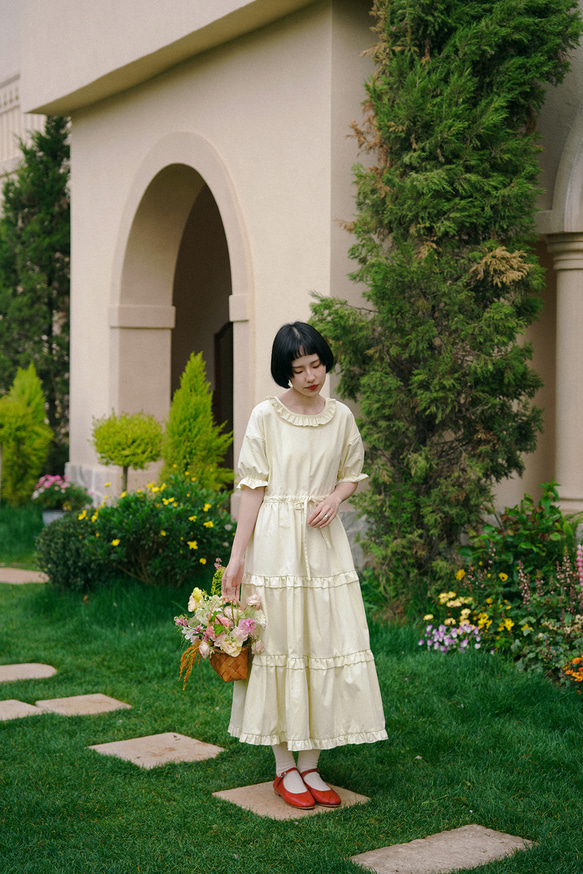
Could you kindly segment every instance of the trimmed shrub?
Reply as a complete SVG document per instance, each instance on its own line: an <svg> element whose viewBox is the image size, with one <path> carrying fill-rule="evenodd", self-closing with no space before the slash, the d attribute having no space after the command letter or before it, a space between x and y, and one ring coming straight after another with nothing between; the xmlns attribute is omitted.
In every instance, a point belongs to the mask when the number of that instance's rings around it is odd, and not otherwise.
<svg viewBox="0 0 583 874"><path fill-rule="evenodd" d="M135 414L122 414L118 416L113 412L109 417L93 420L93 444L97 452L100 462L106 465L117 465L122 467L122 492L127 491L128 469L143 470L150 464L158 460L161 456L162 428L159 422L152 416L142 412Z"/></svg>
<svg viewBox="0 0 583 874"><path fill-rule="evenodd" d="M26 370L18 369L14 382L7 395L0 400L0 442L3 446L2 461L2 497L13 506L22 505L29 500L36 482L45 463L52 438L51 430L45 421L44 396L34 365L30 364Z"/></svg>
<svg viewBox="0 0 583 874"><path fill-rule="evenodd" d="M174 474L181 474L190 479L195 479L203 487L217 490L233 482L233 471L219 465L232 441L232 433L222 433L224 426L215 424L212 412L212 393L205 377L205 368L202 353L191 356L182 375L180 387L174 394L164 434L162 451L164 465L161 476L165 479Z"/></svg>
<svg viewBox="0 0 583 874"><path fill-rule="evenodd" d="M81 593L109 584L115 575L115 569L109 564L98 557L94 544L94 531L90 521L86 517L81 519L78 513L66 513L63 518L53 522L43 529L36 540L38 568L47 575L52 586Z"/></svg>
<svg viewBox="0 0 583 874"><path fill-rule="evenodd" d="M39 564L54 585L79 591L86 591L121 575L129 576L150 585L178 588L187 580L198 578L207 567L212 568L217 557L224 559L229 555L236 526L226 509L227 494L205 489L180 477L172 477L168 482L149 486L119 498L115 503L67 515L64 519L47 526L39 540Z"/></svg>

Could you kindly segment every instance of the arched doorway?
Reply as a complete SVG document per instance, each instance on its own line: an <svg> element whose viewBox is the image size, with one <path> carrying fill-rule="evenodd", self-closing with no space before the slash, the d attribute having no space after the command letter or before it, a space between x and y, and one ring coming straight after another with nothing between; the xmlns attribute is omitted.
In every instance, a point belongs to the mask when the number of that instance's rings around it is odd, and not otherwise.
<svg viewBox="0 0 583 874"><path fill-rule="evenodd" d="M220 384L216 414L220 422L226 422L229 430L233 428L233 371L232 332L229 316L229 302L231 294L231 270L227 240L219 209L208 185L196 170L183 164L173 164L162 168L149 183L137 207L131 225L122 269L120 303L110 309L110 324L114 337L112 349L117 360L113 362L115 409L120 412L148 412L163 420L167 414L173 392L178 388L183 370L191 353L203 352L209 382L214 391L218 376Z"/></svg>
<svg viewBox="0 0 583 874"><path fill-rule="evenodd" d="M180 131L167 134L147 153L138 168L124 206L114 261L110 305L109 386L110 408L118 412L146 411L163 421L168 413L173 388L177 386L185 362L195 347L183 337L193 320L186 308L188 278L184 279L189 262L196 265L191 272L204 274L204 250L198 260L193 255L197 235L207 235L206 220L214 227L215 275L209 278L215 300L201 346L207 360L207 375L216 392L217 420L229 422L232 414L235 436L233 454L236 458L254 396L254 352L250 319L253 311L253 277L249 247L235 187L223 162L211 144L197 133Z"/></svg>
<svg viewBox="0 0 583 874"><path fill-rule="evenodd" d="M213 392L213 410L217 423L226 423L226 430L233 431L233 327L229 319L229 299L231 292L231 270L226 236L218 207L208 186L204 185L197 196L186 222L176 262L173 292L173 301L176 311L175 324L172 334L171 359L171 395L179 387L181 375L192 352L202 352L206 367L207 378L211 384ZM233 454L231 450L224 463L232 468Z"/></svg>

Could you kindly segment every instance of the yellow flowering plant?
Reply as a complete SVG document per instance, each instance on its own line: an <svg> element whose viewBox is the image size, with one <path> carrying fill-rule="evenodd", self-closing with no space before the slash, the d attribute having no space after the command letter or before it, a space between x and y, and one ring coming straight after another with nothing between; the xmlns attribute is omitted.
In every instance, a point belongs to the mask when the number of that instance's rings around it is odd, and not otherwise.
<svg viewBox="0 0 583 874"><path fill-rule="evenodd" d="M426 614L422 620L436 623L426 627L426 638L419 643L444 652L458 648L465 639L469 646L471 634L479 635L485 649L509 654L521 670L538 671L563 684L580 684L583 680L583 546L578 544L574 563L566 550L562 560L556 564L554 572L544 576L538 573L533 577L519 564L516 570L520 596L511 601L504 595L508 576L504 571L497 571L493 560L459 570L456 575L456 588L435 595L433 612Z"/></svg>
<svg viewBox="0 0 583 874"><path fill-rule="evenodd" d="M236 526L227 509L228 495L201 488L198 483L174 475L163 483L149 485L96 508L87 508L70 515L65 529L44 534L40 546L40 555L49 575L59 586L79 588L79 578L85 579L84 590L97 587L113 576L126 575L151 585L177 588L204 570L207 563L212 564L214 556L230 549ZM70 567L70 555L75 555L75 569Z"/></svg>
<svg viewBox="0 0 583 874"><path fill-rule="evenodd" d="M110 562L121 572L150 584L177 587L212 560L217 553L230 549L236 526L227 509L228 495L201 488L196 482L174 474L162 483L149 485L98 509L92 516L95 538L94 548L99 557Z"/></svg>
<svg viewBox="0 0 583 874"><path fill-rule="evenodd" d="M435 610L423 617L424 621L435 620L439 623L436 628L429 626L426 630L426 640L419 643L427 643L428 648L441 648L429 646L435 637L441 645L444 636L440 630L442 624L451 637L452 630L457 629L452 642L457 645L464 636L477 640L490 650L507 650L511 648L514 639L516 622L513 613L513 606L503 595L503 589L508 577L504 572L496 573L489 562L485 567L459 569L456 574L456 589L440 592L435 598Z"/></svg>

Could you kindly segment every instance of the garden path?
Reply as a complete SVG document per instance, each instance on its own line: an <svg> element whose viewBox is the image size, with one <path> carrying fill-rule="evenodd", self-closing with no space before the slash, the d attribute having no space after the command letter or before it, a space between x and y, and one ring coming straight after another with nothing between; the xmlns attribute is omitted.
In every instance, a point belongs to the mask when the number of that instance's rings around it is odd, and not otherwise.
<svg viewBox="0 0 583 874"><path fill-rule="evenodd" d="M47 576L42 573L18 568L0 567L0 583L14 584L43 583L49 582Z"/></svg>
<svg viewBox="0 0 583 874"><path fill-rule="evenodd" d="M445 874L461 868L477 868L518 851L528 849L532 842L473 824L402 844L380 848L351 857L354 863L378 874ZM219 755L223 748L172 732L91 746L99 754L119 757L146 769L172 762L199 761ZM131 709L131 705L100 693L56 699L41 699L33 705L13 699L0 700L0 722L48 713L64 715L94 715L118 709ZM318 807L311 811L300 811L290 807L279 797L274 795L271 782L213 793L217 798L275 820L292 819L324 813L332 813L334 809ZM48 665L30 663L14 665L0 665L0 684L29 679L48 678L56 673L56 669ZM18 584L47 581L38 579L41 575L9 568L0 568L0 583ZM368 798L335 786L344 807L368 802Z"/></svg>

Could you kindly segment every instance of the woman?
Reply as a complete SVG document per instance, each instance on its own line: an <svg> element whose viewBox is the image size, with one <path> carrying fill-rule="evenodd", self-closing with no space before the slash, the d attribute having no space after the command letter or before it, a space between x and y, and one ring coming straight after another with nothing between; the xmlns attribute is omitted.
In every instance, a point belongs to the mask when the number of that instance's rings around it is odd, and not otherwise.
<svg viewBox="0 0 583 874"><path fill-rule="evenodd" d="M320 396L327 373L333 365L333 354L323 337L309 324L298 322L281 327L272 346L271 375L286 391L259 404L252 412L239 459L239 486L242 490L237 529L230 558L223 577L223 595L230 599L259 594L267 620L263 652L255 655L248 680L235 683L229 732L247 743L272 746L276 761L275 792L291 805L308 810L316 804L340 806L340 797L321 778L318 771L319 751L350 743L374 742L386 738L383 711L358 579L338 509L367 475L362 474L363 451L361 438L350 410L338 401ZM299 751L297 768L292 752Z"/></svg>

